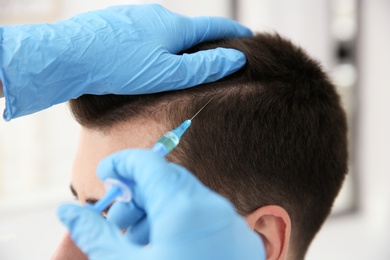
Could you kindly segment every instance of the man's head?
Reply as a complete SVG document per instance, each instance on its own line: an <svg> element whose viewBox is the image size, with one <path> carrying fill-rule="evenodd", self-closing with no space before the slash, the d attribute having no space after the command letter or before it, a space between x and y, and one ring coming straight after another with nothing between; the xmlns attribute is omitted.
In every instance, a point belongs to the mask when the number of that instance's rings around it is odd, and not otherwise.
<svg viewBox="0 0 390 260"><path fill-rule="evenodd" d="M163 133L176 127L183 121L191 117L200 108L211 99L207 107L194 119L193 124L183 136L180 144L167 158L184 166L194 173L202 182L227 198L234 204L238 212L247 218L251 227L261 234L266 245L268 255L281 256L302 259L313 238L330 212L334 200L341 187L347 168L346 119L334 87L318 64L307 56L303 51L278 35L260 34L254 37L211 42L197 46L189 52L219 47L228 47L243 51L247 58L247 66L225 79L186 90L139 96L83 96L70 102L71 111L83 128L79 152L76 158L73 186L85 202L90 197L100 198L104 191L100 183L88 182L79 177L81 172L94 174L98 161L111 152L130 147L150 147Z"/></svg>

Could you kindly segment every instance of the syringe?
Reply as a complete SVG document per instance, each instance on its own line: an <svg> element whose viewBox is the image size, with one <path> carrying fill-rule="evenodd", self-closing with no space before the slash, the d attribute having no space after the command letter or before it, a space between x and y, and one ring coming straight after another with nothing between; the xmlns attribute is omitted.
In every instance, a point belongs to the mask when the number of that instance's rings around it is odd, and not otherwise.
<svg viewBox="0 0 390 260"><path fill-rule="evenodd" d="M103 212L114 200L125 202L129 202L131 199L131 194L130 187L132 183L125 180L110 179L106 179L104 182L105 189L107 190L106 194L99 200L94 204L89 206L94 210L99 213ZM180 139L192 123L193 118L194 118L210 103L211 98L203 107L199 109L197 113L190 119L186 120L175 129L167 132L154 144L151 150L159 154L164 157L170 153L179 143Z"/></svg>
<svg viewBox="0 0 390 260"><path fill-rule="evenodd" d="M192 122L190 118L189 120L186 120L175 129L167 132L155 143L151 149L153 151L159 154L163 157L164 157L170 153L179 143L180 139L187 129L188 129Z"/></svg>

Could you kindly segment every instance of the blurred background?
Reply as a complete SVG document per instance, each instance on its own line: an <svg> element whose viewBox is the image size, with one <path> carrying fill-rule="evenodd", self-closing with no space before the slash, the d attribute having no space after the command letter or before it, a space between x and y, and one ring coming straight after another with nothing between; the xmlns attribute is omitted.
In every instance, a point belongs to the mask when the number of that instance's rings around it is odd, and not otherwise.
<svg viewBox="0 0 390 260"><path fill-rule="evenodd" d="M331 216L315 239L306 259L390 259L390 220L390 168L388 164L390 141L390 125L389 118L390 104L387 100L390 96L389 62L390 58L390 1L384 0L231 0L201 0L193 1L167 0L158 2L173 11L191 16L207 15L228 17L239 21L255 31L275 31L287 37L304 48L312 56L320 61L337 86L348 114L350 149L350 172ZM66 105L62 104L28 117L19 118L8 123L0 121L0 259L49 259L65 230L56 218L55 211L58 203L74 200L69 189L71 167L77 144L78 126L68 112ZM24 23L45 23L65 19L77 13L103 8L111 5L152 3L152 1L112 0L0 0L0 25L10 25ZM4 99L0 105L0 110L4 110Z"/></svg>

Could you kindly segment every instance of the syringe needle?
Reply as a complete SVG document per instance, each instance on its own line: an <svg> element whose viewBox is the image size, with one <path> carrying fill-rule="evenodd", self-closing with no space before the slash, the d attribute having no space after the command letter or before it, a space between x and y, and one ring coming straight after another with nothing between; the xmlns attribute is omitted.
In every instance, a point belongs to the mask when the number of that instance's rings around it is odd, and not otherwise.
<svg viewBox="0 0 390 260"><path fill-rule="evenodd" d="M206 106L210 103L212 99L210 99L206 104L202 106L190 120L192 121Z"/></svg>

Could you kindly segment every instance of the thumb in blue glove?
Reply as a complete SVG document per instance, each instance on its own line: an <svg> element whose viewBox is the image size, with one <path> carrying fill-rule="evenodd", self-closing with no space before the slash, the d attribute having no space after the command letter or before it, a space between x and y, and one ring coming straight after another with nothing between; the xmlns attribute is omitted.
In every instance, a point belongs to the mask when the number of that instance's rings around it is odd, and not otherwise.
<svg viewBox="0 0 390 260"><path fill-rule="evenodd" d="M193 54L177 55L176 54L200 42L228 37L239 37L251 35L251 31L236 22L225 18L209 17L200 17L192 18L173 13L159 5L131 5L113 7L103 10L84 13L63 21L51 24L37 24L0 27L1 48L0 53L0 79L3 83L6 100L6 109L3 116L6 120L32 113L85 94L144 94L185 88L207 82L214 81L239 69L245 64L244 54L236 50L219 48Z"/></svg>
<svg viewBox="0 0 390 260"><path fill-rule="evenodd" d="M190 173L185 169L173 163L169 163L152 152L143 150L127 150L115 154L103 160L99 167L98 172L100 178L126 178L135 182L133 189L133 203L146 213L146 223L150 230L149 236L150 245L146 247L131 241L121 234L120 229L88 208L72 205L64 205L59 208L58 214L62 222L67 226L74 241L90 259L158 259L265 259L264 249L260 238L248 227L243 218L239 216L229 202L203 185Z"/></svg>

